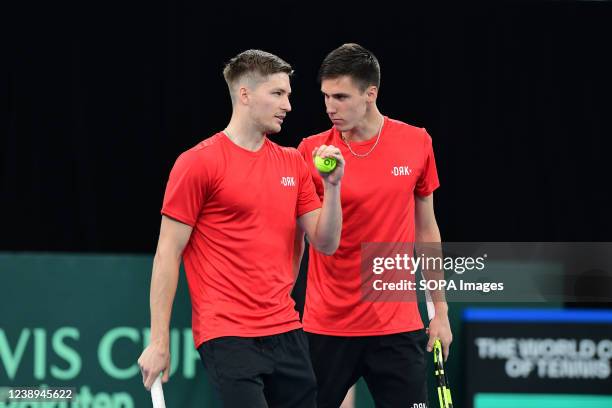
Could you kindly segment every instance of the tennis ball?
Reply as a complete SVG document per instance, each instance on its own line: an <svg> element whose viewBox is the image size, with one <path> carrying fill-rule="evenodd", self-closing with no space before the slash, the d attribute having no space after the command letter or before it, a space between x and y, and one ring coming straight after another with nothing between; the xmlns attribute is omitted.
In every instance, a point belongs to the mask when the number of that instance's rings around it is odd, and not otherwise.
<svg viewBox="0 0 612 408"><path fill-rule="evenodd" d="M333 171L335 168L337 163L335 158L331 157L323 158L319 156L315 156L314 163L316 168L320 171L326 173Z"/></svg>

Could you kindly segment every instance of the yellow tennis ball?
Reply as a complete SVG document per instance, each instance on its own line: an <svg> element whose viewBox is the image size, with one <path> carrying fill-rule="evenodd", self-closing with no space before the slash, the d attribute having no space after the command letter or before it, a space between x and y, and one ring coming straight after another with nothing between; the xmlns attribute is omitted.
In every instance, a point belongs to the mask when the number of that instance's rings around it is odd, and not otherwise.
<svg viewBox="0 0 612 408"><path fill-rule="evenodd" d="M335 168L337 163L335 158L331 157L323 158L319 156L315 156L314 163L316 168L320 171L326 173L333 171Z"/></svg>

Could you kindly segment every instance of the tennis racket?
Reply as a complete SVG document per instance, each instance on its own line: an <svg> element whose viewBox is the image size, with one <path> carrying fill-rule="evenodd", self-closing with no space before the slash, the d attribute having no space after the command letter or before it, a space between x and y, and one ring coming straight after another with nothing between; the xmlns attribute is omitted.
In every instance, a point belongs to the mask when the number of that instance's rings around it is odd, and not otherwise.
<svg viewBox="0 0 612 408"><path fill-rule="evenodd" d="M434 342L433 352L434 364L434 373L437 383L437 391L440 408L453 408L452 398L447 376L444 367L444 361L441 342L438 338ZM435 308L428 289L425 293L427 309L429 320L433 319L435 315Z"/></svg>
<svg viewBox="0 0 612 408"><path fill-rule="evenodd" d="M452 408L453 406L450 389L446 373L444 369L444 362L441 343L439 339L435 339L433 350L434 360L434 372L437 382L437 391L440 407L441 408Z"/></svg>

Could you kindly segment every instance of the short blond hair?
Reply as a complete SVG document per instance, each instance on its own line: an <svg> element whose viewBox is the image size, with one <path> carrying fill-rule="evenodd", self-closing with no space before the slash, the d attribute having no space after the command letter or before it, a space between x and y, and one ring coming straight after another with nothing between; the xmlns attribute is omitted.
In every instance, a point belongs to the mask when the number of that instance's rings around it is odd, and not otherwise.
<svg viewBox="0 0 612 408"><path fill-rule="evenodd" d="M261 50L253 49L249 49L239 54L230 60L225 66L223 70L223 75L229 87L231 96L233 102L234 98L232 88L237 82L245 76L249 76L249 80L255 84L274 74L281 73L285 73L290 76L294 73L291 65L276 55Z"/></svg>

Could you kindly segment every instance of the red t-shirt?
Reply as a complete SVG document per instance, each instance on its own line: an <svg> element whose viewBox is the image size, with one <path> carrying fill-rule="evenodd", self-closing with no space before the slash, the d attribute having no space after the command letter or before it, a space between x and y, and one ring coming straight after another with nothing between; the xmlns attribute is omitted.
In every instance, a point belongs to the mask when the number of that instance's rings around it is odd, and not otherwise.
<svg viewBox="0 0 612 408"><path fill-rule="evenodd" d="M319 196L323 195L322 181L312 162L312 150L322 144L338 146L346 161L345 174L342 181L341 198L343 217L342 235L339 249L331 256L327 256L310 247L306 299L303 320L304 330L312 333L341 336L361 336L389 334L420 329L423 325L416 302L366 302L361 299L361 244L368 242L394 242L413 243L415 239L415 195L428 196L439 186L431 139L425 130L386 117L378 144L366 158L354 157L335 128L304 139L298 149L306 159ZM358 154L366 154L377 141L375 137L365 142L350 142L351 148Z"/></svg>
<svg viewBox="0 0 612 408"><path fill-rule="evenodd" d="M261 148L253 153L234 144L224 133L217 133L179 156L170 174L161 213L194 228L182 255L192 302L192 327L196 347L208 340L223 336L254 337L282 333L301 327L290 293L295 280L292 268L296 218L321 206L311 178L303 159L295 149L278 146L266 138Z"/></svg>

